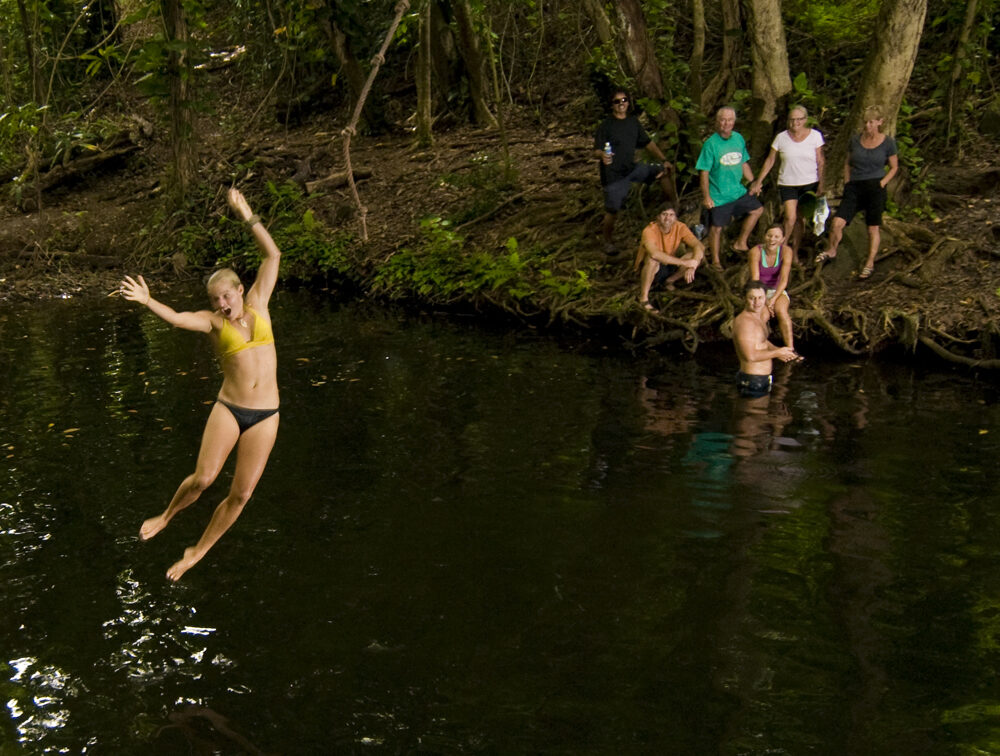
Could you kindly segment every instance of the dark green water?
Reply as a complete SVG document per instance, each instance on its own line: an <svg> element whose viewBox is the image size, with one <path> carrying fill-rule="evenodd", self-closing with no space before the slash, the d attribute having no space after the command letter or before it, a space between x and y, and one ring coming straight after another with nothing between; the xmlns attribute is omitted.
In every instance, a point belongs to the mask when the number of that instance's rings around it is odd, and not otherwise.
<svg viewBox="0 0 1000 756"><path fill-rule="evenodd" d="M759 408L734 399L731 355L632 359L439 320L418 320L360 305L340 307L283 291L273 306L284 402L277 446L256 495L236 525L178 587L166 583L163 572L200 533L228 483L228 474L149 544L136 541L140 521L160 511L193 462L206 414L220 382L205 338L174 330L118 301L50 303L0 311L0 486L0 753L185 754L189 753L784 754L1000 754L1000 510L997 487L997 385L960 375L812 360L780 376L775 395Z"/></svg>

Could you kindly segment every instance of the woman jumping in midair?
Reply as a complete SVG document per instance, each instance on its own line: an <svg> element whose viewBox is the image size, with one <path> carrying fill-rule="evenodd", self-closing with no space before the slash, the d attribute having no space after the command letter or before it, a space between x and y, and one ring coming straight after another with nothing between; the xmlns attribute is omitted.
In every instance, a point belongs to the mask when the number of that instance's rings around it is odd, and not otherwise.
<svg viewBox="0 0 1000 756"><path fill-rule="evenodd" d="M148 286L141 275L136 280L126 276L120 285L124 298L147 306L151 312L175 327L209 334L218 352L223 373L222 385L207 421L194 472L184 479L164 511L141 524L140 538L147 541L161 531L178 512L193 503L216 478L233 448L237 448L236 468L229 493L216 510L198 542L184 551L183 557L166 571L169 580L176 581L202 558L240 515L262 474L275 440L278 424L279 394L276 377L276 353L267 306L278 277L280 251L239 190L229 189L228 203L238 217L248 223L263 257L256 279L244 299L244 288L234 270L218 270L206 283L212 311L179 312L151 297Z"/></svg>

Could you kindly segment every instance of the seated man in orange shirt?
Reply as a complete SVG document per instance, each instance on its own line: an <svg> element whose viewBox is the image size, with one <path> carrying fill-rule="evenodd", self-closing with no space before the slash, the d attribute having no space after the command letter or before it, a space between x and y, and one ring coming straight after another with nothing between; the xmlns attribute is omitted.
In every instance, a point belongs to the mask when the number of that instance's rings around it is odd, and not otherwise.
<svg viewBox="0 0 1000 756"><path fill-rule="evenodd" d="M684 223L679 221L674 207L668 204L659 214L656 220L647 225L643 230L634 265L635 272L641 269L639 302L648 310L656 311L649 301L649 294L654 281L665 281L668 288L673 288L673 284L682 276L688 284L694 280L696 269L704 258L705 248ZM682 243L690 250L682 256L676 255Z"/></svg>

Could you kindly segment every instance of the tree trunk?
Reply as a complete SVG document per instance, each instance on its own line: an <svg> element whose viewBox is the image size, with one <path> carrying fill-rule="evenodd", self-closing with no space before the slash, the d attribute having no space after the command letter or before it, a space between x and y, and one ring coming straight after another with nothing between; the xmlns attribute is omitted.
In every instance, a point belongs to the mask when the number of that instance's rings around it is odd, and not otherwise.
<svg viewBox="0 0 1000 756"><path fill-rule="evenodd" d="M614 39L611 23L608 17L601 0L583 0L583 6L586 13L589 17L594 25L594 29L602 45L613 43Z"/></svg>
<svg viewBox="0 0 1000 756"><path fill-rule="evenodd" d="M11 61L8 58L8 46L5 42L3 36L0 36L0 69L2 69L3 89L3 103L14 103L14 89L12 77Z"/></svg>
<svg viewBox="0 0 1000 756"><path fill-rule="evenodd" d="M32 29L32 25L28 15L24 0L17 0L18 11L21 18L25 50L29 69L32 88L32 101L40 105L44 87L35 54L34 35Z"/></svg>
<svg viewBox="0 0 1000 756"><path fill-rule="evenodd" d="M468 75L470 96L472 100L475 120L479 125L497 128L497 121L487 104L484 61L478 35L473 24L472 11L468 0L452 0L451 6L456 22L458 47Z"/></svg>
<svg viewBox="0 0 1000 756"><path fill-rule="evenodd" d="M693 44L689 65L688 89L691 100L696 106L700 105L703 91L702 80L704 60L706 27L705 16L704 0L692 0L691 4Z"/></svg>
<svg viewBox="0 0 1000 756"><path fill-rule="evenodd" d="M617 10L625 55L630 71L635 79L639 94L646 97L662 100L664 96L664 88L660 69L655 54L655 49L650 39L642 9L637 0L615 0L615 5Z"/></svg>
<svg viewBox="0 0 1000 756"><path fill-rule="evenodd" d="M954 125L957 103L960 99L963 87L961 85L962 65L967 55L967 48L978 10L978 0L967 0L966 16L957 42L949 84L947 100L947 122L946 143L950 144L956 133ZM959 156L961 156L961 144L959 140Z"/></svg>
<svg viewBox="0 0 1000 756"><path fill-rule="evenodd" d="M170 179L171 196L176 206L180 206L185 198L193 173L194 164L192 142L193 121L190 105L189 83L192 74L186 49L189 38L187 25L180 0L161 0L161 5L165 34L169 47L167 70L170 94L169 106L171 121L171 131L172 168Z"/></svg>
<svg viewBox="0 0 1000 756"><path fill-rule="evenodd" d="M416 118L416 136L417 146L426 147L432 145L432 95L431 84L432 56L431 52L432 38L432 19L431 6L432 0L425 0L419 12L419 41L417 53L416 78L417 99Z"/></svg>
<svg viewBox="0 0 1000 756"><path fill-rule="evenodd" d="M884 0L878 17L870 50L863 66L862 79L849 116L835 142L828 164L828 188L836 192L841 188L844 161L850 137L861 130L864 108L873 105L879 106L885 114L884 132L894 136L899 109L914 66L927 9L927 0Z"/></svg>
<svg viewBox="0 0 1000 756"><path fill-rule="evenodd" d="M743 34L740 15L739 0L722 0L721 4L723 28L722 49L722 58L719 70L706 85L701 97L701 109L706 115L712 113L718 105L728 102L736 88L736 70L739 64L739 55L743 42Z"/></svg>
<svg viewBox="0 0 1000 756"><path fill-rule="evenodd" d="M751 154L764 154L771 140L774 125L786 103L786 99L792 89L784 27L781 15L780 0L746 0L752 67L752 106L745 134Z"/></svg>
<svg viewBox="0 0 1000 756"><path fill-rule="evenodd" d="M350 40L345 33L335 21L323 20L322 24L333 51L341 67L347 82L347 88L353 103L357 102L363 90L366 76L351 47ZM366 100L363 110L364 119L370 130L376 131L381 130L384 125L384 118L379 108Z"/></svg>

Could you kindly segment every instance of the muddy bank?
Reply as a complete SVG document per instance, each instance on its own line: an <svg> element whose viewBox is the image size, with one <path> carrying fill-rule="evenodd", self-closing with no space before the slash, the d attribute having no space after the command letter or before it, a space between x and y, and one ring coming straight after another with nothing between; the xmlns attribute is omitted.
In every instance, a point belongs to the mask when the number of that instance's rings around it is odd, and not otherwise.
<svg viewBox="0 0 1000 756"><path fill-rule="evenodd" d="M271 208L270 227L309 214L308 235L328 247L296 256L287 270L298 279L341 287L356 295L510 316L546 326L598 329L639 348L670 346L695 350L700 343L728 338L727 322L739 308L739 291L746 274L744 254L729 252L723 275L701 268L693 286L653 294L661 313L649 314L637 305L637 277L631 270L635 240L662 200L657 189L634 193L615 231L622 253L608 259L597 240L601 201L587 133L524 124L508 129L506 146L495 131L458 129L439 137L432 149L414 150L409 133L353 140L352 158L362 202L367 208L367 241L362 240L354 197L343 182L344 158L339 135L314 124L294 131L274 131L237 144L217 144L202 176L204 213L185 217L207 226L225 212L220 188L236 182L258 205ZM874 278L863 282L856 278L865 232L859 221L851 226L838 258L819 272L811 262L818 240L806 241L790 285L797 346L819 354L832 346L844 354L873 354L900 342L920 357L930 354L968 364L996 367L1000 280L997 169L984 161L936 168L928 221L888 219ZM153 144L45 192L41 211L23 212L7 203L0 213L0 291L5 299L107 295L124 269L141 271L158 281L196 279L219 258L218 249L199 249L199 228L164 213L157 148ZM690 180L682 186L682 217L695 221L698 196Z"/></svg>

